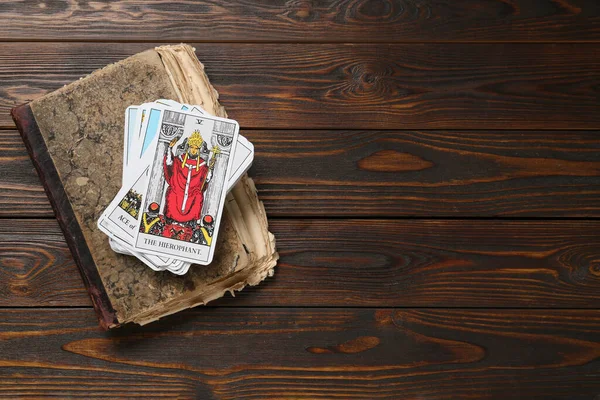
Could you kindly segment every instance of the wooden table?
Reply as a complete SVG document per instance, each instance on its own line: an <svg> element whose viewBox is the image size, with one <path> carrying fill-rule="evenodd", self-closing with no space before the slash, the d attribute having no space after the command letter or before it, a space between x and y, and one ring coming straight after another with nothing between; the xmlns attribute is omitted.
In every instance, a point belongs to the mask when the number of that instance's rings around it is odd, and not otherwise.
<svg viewBox="0 0 600 400"><path fill-rule="evenodd" d="M91 398L154 397L216 399L276 398L457 399L463 398L600 399L600 2L594 0L377 0L237 2L233 1L105 2L43 1L0 4L0 394L9 398L50 396ZM231 117L237 119L257 151L252 171L282 255L275 276L259 286L144 327L128 327L108 334L99 330L91 304L37 176L8 113L10 108L62 86L103 66L160 43L192 42Z"/></svg>

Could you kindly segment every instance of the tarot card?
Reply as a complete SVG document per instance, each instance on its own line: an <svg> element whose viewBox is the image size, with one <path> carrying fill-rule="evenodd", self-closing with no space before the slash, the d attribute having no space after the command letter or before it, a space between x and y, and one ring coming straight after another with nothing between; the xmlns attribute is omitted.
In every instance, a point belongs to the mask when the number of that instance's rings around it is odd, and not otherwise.
<svg viewBox="0 0 600 400"><path fill-rule="evenodd" d="M238 135L238 142L234 156L228 184L231 190L239 180L244 173L247 172L252 164L254 156L254 146L246 138L241 135Z"/></svg>
<svg viewBox="0 0 600 400"><path fill-rule="evenodd" d="M137 114L138 110L138 106L131 106L126 109L125 117L124 130L124 140L123 163L123 172L122 181L125 185L125 172L129 164L131 158L130 151L133 144L133 140L136 133L135 121Z"/></svg>
<svg viewBox="0 0 600 400"><path fill-rule="evenodd" d="M239 127L236 121L211 116L164 109L161 119L160 133L157 140L153 142L153 159L149 166L149 173L142 199L141 216L138 220L134 245L136 251L152 254L173 257L184 261L206 265L212 261L227 189L227 182L236 148L239 131Z"/></svg>

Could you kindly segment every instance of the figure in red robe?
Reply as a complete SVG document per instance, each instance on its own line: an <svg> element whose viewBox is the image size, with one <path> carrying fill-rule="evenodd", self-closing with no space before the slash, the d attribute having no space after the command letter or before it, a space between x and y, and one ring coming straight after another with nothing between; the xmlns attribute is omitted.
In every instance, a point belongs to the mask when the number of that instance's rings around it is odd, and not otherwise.
<svg viewBox="0 0 600 400"><path fill-rule="evenodd" d="M164 215L168 218L180 223L184 223L201 219L201 214L204 198L204 192L212 175L212 170L208 167L206 162L201 155L202 150L208 153L205 143L198 132L194 132L187 141L187 151L176 157L172 154L172 149L178 139L175 139L171 142L163 163L165 180L168 184L165 200Z"/></svg>

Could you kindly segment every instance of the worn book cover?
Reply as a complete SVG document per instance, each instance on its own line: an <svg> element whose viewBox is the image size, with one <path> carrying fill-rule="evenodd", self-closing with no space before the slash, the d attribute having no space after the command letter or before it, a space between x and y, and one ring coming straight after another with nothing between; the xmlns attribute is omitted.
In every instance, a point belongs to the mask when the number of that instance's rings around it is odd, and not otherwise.
<svg viewBox="0 0 600 400"><path fill-rule="evenodd" d="M207 112L222 117L228 116L192 48L186 45L156 47L99 70L84 78L29 103L12 109L12 114L48 195L72 253L91 297L102 327L109 329L128 322L144 324L180 310L202 304L249 285L255 285L273 273L277 258L274 236L269 232L266 215L251 179L246 174L228 195L213 262L207 266L193 265L185 276L153 271L135 258L118 254L111 250L107 238L96 226L97 219L121 186L124 111L128 106L168 98L184 103L201 105Z"/></svg>

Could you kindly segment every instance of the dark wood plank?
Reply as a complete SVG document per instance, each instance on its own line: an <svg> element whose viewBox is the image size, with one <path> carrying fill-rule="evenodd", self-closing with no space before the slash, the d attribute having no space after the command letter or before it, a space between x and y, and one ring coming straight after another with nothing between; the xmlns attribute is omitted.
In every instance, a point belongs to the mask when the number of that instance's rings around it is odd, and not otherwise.
<svg viewBox="0 0 600 400"><path fill-rule="evenodd" d="M198 54L230 115L239 121L243 128L404 129L598 129L600 125L598 106L600 82L599 44L450 44L400 45L378 44L365 45L343 44L213 44L196 44ZM152 44L76 43L2 43L0 49L0 126L11 127L8 108L60 87L105 65L153 46Z"/></svg>
<svg viewBox="0 0 600 400"><path fill-rule="evenodd" d="M224 306L314 306L465 307L597 307L600 300L600 221L518 221L339 220L272 220L270 226L277 239L277 246L281 257L274 277L253 288L248 288L236 295L235 299L228 297L215 303ZM90 302L57 224L51 220L2 220L0 227L0 306L88 306Z"/></svg>
<svg viewBox="0 0 600 400"><path fill-rule="evenodd" d="M402 216L501 216L505 217L520 216L552 217L561 216L598 217L600 213L600 137L597 132L563 132L437 131L261 131L242 132L255 144L256 158L250 173L255 180L269 215L276 216Z"/></svg>
<svg viewBox="0 0 600 400"><path fill-rule="evenodd" d="M9 220L1 219L0 224L0 286L0 306L53 306L58 305L69 306L92 305L91 301L86 291L81 277L57 222L53 220Z"/></svg>
<svg viewBox="0 0 600 400"><path fill-rule="evenodd" d="M600 391L599 369L600 365L600 310L493 310L293 309L203 308L172 316L146 327L131 327L109 334L98 331L92 309L24 310L0 310L0 337L4 346L0 356L0 394L13 398L20 396L48 396L92 398L104 395L114 398L127 396L232 399L259 398L419 398L452 399L462 398L593 399Z"/></svg>
<svg viewBox="0 0 600 400"><path fill-rule="evenodd" d="M600 217L600 135L594 131L517 131L307 131L247 130L242 133L255 144L256 158L250 173L256 182L269 216L373 216L378 217L401 216L475 216ZM53 216L52 211L17 131L0 131L0 215L11 217L22 216Z"/></svg>
<svg viewBox="0 0 600 400"><path fill-rule="evenodd" d="M53 216L53 212L37 173L28 154L22 139L16 130L6 131L0 130L0 216Z"/></svg>
<svg viewBox="0 0 600 400"><path fill-rule="evenodd" d="M361 42L384 41L406 42L419 41L589 41L600 39L600 8L597 1L591 0L554 1L550 0L517 0L509 2L496 0L474 2L466 0L423 0L418 2L407 0L373 1L329 0L307 2L299 1L242 2L229 0L195 1L176 0L168 3L153 2L102 1L91 3L56 1L37 2L17 1L3 3L0 9L4 22L0 28L0 40L95 40L194 41L264 41L271 42L294 41Z"/></svg>

